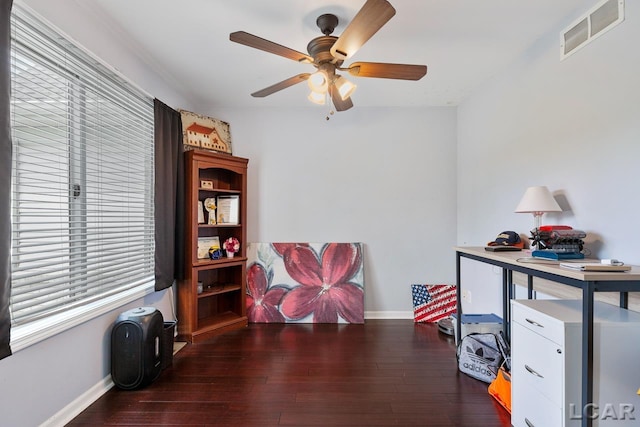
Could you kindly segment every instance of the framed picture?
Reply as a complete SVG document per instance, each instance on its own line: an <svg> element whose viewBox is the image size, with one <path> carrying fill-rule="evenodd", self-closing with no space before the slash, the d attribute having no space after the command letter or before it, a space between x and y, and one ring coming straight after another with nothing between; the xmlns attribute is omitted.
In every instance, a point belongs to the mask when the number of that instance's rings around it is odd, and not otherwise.
<svg viewBox="0 0 640 427"><path fill-rule="evenodd" d="M198 238L197 251L197 259L217 259L221 258L221 248L219 238L217 235L212 237L202 237Z"/></svg>
<svg viewBox="0 0 640 427"><path fill-rule="evenodd" d="M232 147L230 131L230 127L228 123L217 119L208 117L184 110L179 110L181 116L183 131L183 142L185 149L200 148L228 154L232 154Z"/></svg>
<svg viewBox="0 0 640 427"><path fill-rule="evenodd" d="M203 203L202 201L198 201L198 214L197 212L198 218L198 223L201 224L205 222L204 217Z"/></svg>
<svg viewBox="0 0 640 427"><path fill-rule="evenodd" d="M211 181L205 180L201 180L200 182L200 186L202 189L213 190L213 182Z"/></svg>
<svg viewBox="0 0 640 427"><path fill-rule="evenodd" d="M231 195L227 196L217 196L217 224L239 225L239 196L235 195Z"/></svg>

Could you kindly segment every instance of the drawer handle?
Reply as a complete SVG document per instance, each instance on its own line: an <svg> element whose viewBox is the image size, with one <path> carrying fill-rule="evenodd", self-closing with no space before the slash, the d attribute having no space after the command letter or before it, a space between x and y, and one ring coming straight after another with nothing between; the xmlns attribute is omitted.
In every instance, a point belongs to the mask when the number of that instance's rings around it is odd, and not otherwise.
<svg viewBox="0 0 640 427"><path fill-rule="evenodd" d="M541 324L537 322L527 318L525 318L526 321L531 324L538 327L544 328L545 327Z"/></svg>
<svg viewBox="0 0 640 427"><path fill-rule="evenodd" d="M528 427L535 427L534 424L532 424L526 417L525 420L524 420Z"/></svg>
<svg viewBox="0 0 640 427"><path fill-rule="evenodd" d="M544 378L543 376L533 369L529 367L529 366L525 364L525 369L530 373L540 378Z"/></svg>

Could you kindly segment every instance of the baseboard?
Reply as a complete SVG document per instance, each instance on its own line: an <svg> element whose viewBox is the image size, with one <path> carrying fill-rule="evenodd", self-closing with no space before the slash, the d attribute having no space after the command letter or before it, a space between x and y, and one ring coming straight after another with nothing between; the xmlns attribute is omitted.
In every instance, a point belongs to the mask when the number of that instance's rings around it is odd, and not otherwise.
<svg viewBox="0 0 640 427"><path fill-rule="evenodd" d="M43 423L42 423L40 427L63 427L98 399L105 393L114 386L111 375L109 375L92 387Z"/></svg>
<svg viewBox="0 0 640 427"><path fill-rule="evenodd" d="M368 319L409 319L414 320L414 315L413 311L365 311L365 320Z"/></svg>

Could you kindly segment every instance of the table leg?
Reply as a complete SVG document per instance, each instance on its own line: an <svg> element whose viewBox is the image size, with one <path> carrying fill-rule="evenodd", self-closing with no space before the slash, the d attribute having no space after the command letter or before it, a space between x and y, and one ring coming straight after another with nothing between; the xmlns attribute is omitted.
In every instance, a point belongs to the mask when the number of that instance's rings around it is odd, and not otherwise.
<svg viewBox="0 0 640 427"><path fill-rule="evenodd" d="M511 271L505 268L502 269L503 283L503 288L502 292L503 298L503 331L509 342L510 339L510 335L508 326L508 322L510 299L509 282L509 278Z"/></svg>
<svg viewBox="0 0 640 427"><path fill-rule="evenodd" d="M595 282L585 282L583 289L583 311L582 315L583 319L582 330L582 406L582 427L592 427L593 423L592 415L594 411L593 404L593 352L594 344L593 335L594 327L593 323L594 315L594 298Z"/></svg>
<svg viewBox="0 0 640 427"><path fill-rule="evenodd" d="M620 292L620 307L626 309L628 309L628 292Z"/></svg>
<svg viewBox="0 0 640 427"><path fill-rule="evenodd" d="M461 320L462 316L461 277L461 256L460 252L456 252L456 304L457 308L456 323L456 331L455 342L457 343L461 342Z"/></svg>
<svg viewBox="0 0 640 427"><path fill-rule="evenodd" d="M527 297L529 300L533 299L533 277L532 275L528 275L527 278L528 278L527 283Z"/></svg>

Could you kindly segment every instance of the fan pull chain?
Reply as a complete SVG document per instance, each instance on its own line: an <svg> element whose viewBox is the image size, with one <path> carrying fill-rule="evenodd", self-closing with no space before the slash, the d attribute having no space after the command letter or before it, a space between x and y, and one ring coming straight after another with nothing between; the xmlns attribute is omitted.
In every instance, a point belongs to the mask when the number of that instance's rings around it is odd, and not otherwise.
<svg viewBox="0 0 640 427"><path fill-rule="evenodd" d="M333 104L333 103L329 95L329 92L327 92L325 96L326 96L326 104L329 105L329 111L327 116L326 117L326 121L330 120L330 116L334 115Z"/></svg>

